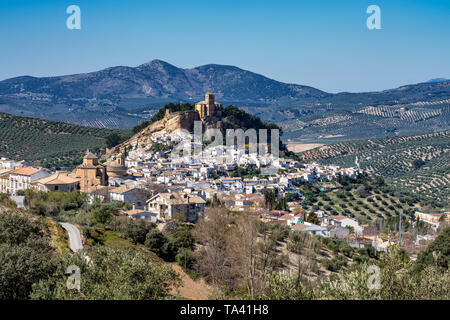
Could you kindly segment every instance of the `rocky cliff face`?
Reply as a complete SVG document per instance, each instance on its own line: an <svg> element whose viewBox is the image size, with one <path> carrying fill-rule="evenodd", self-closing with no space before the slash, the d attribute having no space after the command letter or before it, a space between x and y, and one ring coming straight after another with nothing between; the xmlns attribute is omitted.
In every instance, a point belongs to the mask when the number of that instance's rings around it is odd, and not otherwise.
<svg viewBox="0 0 450 320"><path fill-rule="evenodd" d="M127 148L128 149L137 146L145 145L150 147L153 143L151 139L152 133L161 134L165 133L169 134L181 129L192 131L194 125L194 121L199 121L200 119L198 113L190 109L189 111L167 112L164 118L153 123L136 134L128 140L121 144L111 149L107 149L107 158L122 152Z"/></svg>

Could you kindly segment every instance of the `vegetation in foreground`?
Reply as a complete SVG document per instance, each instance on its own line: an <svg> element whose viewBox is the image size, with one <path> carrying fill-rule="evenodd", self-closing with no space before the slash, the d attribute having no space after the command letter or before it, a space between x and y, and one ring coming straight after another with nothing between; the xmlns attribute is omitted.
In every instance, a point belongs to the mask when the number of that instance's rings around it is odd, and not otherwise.
<svg viewBox="0 0 450 320"><path fill-rule="evenodd" d="M36 299L164 299L171 298L170 290L180 282L176 273L166 265L152 261L142 250L132 249L113 248L105 246L93 246L88 253L92 263L85 259L83 252L77 253L58 254L50 244L50 237L48 231L48 226L43 218L23 212L7 211L0 214L0 298L9 300ZM82 286L80 291L67 289L67 268L72 265L79 267L82 277Z"/></svg>
<svg viewBox="0 0 450 320"><path fill-rule="evenodd" d="M377 253L370 247L357 249L340 240L315 237L277 225L268 225L247 214L234 215L223 208L211 208L207 219L201 219L195 226L178 221L171 222L160 232L154 225L142 221L134 222L127 218L116 217L111 213L110 219L94 221L94 226L84 231L89 240L87 253L92 262L86 260L83 252L77 254L58 252L52 245L52 238L47 219L34 214L12 210L3 212L0 216L0 289L2 299L174 299L172 290L180 285L180 279L170 266L162 261L175 261L194 278L204 278L215 290L211 299L450 299L450 275L448 267L450 251L450 227L445 230L414 263L400 248L392 247L389 253ZM71 265L79 266L82 275L81 290L68 290L66 270ZM379 289L369 289L377 284L373 271L374 266L379 267Z"/></svg>

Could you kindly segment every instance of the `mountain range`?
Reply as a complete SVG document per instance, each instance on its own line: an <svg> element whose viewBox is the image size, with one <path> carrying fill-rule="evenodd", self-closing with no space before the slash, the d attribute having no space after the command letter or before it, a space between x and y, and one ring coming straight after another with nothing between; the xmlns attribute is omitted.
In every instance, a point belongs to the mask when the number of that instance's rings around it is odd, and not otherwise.
<svg viewBox="0 0 450 320"><path fill-rule="evenodd" d="M444 78L434 78L432 79L431 79L427 82L436 82L449 81L450 79Z"/></svg>
<svg viewBox="0 0 450 320"><path fill-rule="evenodd" d="M419 107L418 112L444 115L450 103L450 80L425 82L377 92L355 93L344 92L335 94L328 93L312 87L295 84L283 83L234 66L211 64L189 69L182 69L160 60L154 60L136 67L117 66L90 73L41 78L24 76L8 79L0 82L0 111L18 115L70 122L94 127L129 128L150 117L162 106L169 102L195 102L203 99L205 93L209 91L216 93L216 100L225 105L232 104L245 109L267 121L274 121L286 126L288 132L294 119L306 123L328 116L362 112L368 107L383 108L402 105L410 110ZM444 121L444 128L441 123L432 125L433 129L448 129L448 122ZM427 120L427 115L416 119Z"/></svg>

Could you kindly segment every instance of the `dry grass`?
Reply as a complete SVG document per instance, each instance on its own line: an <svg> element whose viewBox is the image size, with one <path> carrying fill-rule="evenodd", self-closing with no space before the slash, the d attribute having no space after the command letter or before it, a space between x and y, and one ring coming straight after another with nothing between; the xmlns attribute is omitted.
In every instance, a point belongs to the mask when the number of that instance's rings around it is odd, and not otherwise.
<svg viewBox="0 0 450 320"><path fill-rule="evenodd" d="M307 151L313 149L323 146L323 144L311 144L293 143L288 143L287 148L289 151L298 153L301 152Z"/></svg>
<svg viewBox="0 0 450 320"><path fill-rule="evenodd" d="M172 289L171 293L178 296L182 299L197 300L208 300L212 292L212 288L208 285L207 285L203 279L194 280L186 273L184 271L177 263L172 263L171 265L174 270L179 274L182 280L182 284L180 287Z"/></svg>

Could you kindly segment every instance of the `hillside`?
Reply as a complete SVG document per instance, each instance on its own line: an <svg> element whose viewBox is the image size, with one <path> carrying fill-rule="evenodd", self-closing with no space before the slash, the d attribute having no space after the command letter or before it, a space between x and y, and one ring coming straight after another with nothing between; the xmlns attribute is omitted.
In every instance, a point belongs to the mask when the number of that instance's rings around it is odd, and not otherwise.
<svg viewBox="0 0 450 320"><path fill-rule="evenodd" d="M285 139L329 142L355 139L426 133L449 129L450 81L446 80L420 83L378 92L352 93L346 92L332 94L307 86L283 83L234 66L212 64L189 69L179 68L160 60L154 60L136 67L119 66L84 74L39 78L27 76L8 79L0 82L0 111L21 115L68 122L97 127L130 128L151 117L168 102L195 102L201 100L206 91L215 92L218 101L225 105L233 104L266 121L277 122L284 127Z"/></svg>
<svg viewBox="0 0 450 320"><path fill-rule="evenodd" d="M217 97L225 101L260 101L271 100L286 96L301 98L316 98L328 95L324 92L310 87L297 85L285 84L233 66L218 65L212 64L190 69L182 69L160 60L154 60L134 68L118 66L91 73L47 78L23 77L13 78L0 82L0 94L5 95L25 96L29 94L37 96L41 95L42 100L52 99L63 100L88 99L104 99L119 98L123 95L134 95L147 98L181 100L200 100L208 89L216 92ZM253 84L250 88L249 83Z"/></svg>
<svg viewBox="0 0 450 320"><path fill-rule="evenodd" d="M189 103L179 104L169 103L162 108L149 120L141 123L133 128L134 135L129 139L120 144L108 151L112 154L116 154L127 149L143 146L150 147L153 143L151 139L152 135L169 134L181 129L186 130L193 134L194 122L200 120L198 113L194 109L194 105ZM216 128L220 130L225 138L227 129L243 129L244 131L251 128L258 132L258 129L281 129L275 124L266 122L257 117L246 112L234 106L231 105L225 108L222 108L220 117L206 118L202 120L202 124L204 132L208 128ZM281 151L287 151L284 145L280 144ZM271 134L267 135L267 142L270 143ZM282 130L280 130L280 137L282 134Z"/></svg>
<svg viewBox="0 0 450 320"><path fill-rule="evenodd" d="M374 176L381 175L398 190L414 194L421 198L436 201L442 205L448 204L450 197L450 130L421 135L379 139L359 140L333 144L304 152L299 155L305 161L316 161L326 164L334 164L342 166L355 166L356 159L362 169Z"/></svg>
<svg viewBox="0 0 450 320"><path fill-rule="evenodd" d="M106 146L106 139L111 133L116 132L125 138L129 136L129 132L125 130L115 130L87 127L62 122L58 122L18 116L4 113L0 113L0 139L2 142L0 146L0 156L18 160L38 161L42 165L46 167L71 167L81 162L83 156L86 150L98 151Z"/></svg>
<svg viewBox="0 0 450 320"><path fill-rule="evenodd" d="M343 179L336 183L320 183L317 188L305 186L302 187L306 197L304 205L305 209L309 210L316 209L322 210L332 215L338 215L351 217L356 219L362 224L369 224L377 226L388 224L399 215L401 211L408 214L419 207L419 199L416 197L400 193L386 185L379 185L372 179L363 179L353 182L349 179Z"/></svg>
<svg viewBox="0 0 450 320"><path fill-rule="evenodd" d="M450 113L450 99L445 99L441 101L431 102L423 101L419 103L399 104L391 105L361 106L356 108L351 106L335 109L322 105L301 110L285 109L278 122L283 128L286 134L284 138L303 143L329 143L361 139L379 138L421 134L449 129ZM259 115L268 110L261 110L254 115Z"/></svg>
<svg viewBox="0 0 450 320"><path fill-rule="evenodd" d="M0 82L0 111L23 115L42 117L54 120L62 120L92 126L121 127L130 127L140 122L166 103L173 101L193 102L201 100L207 91L212 91L217 94L217 99L225 103L239 102L264 104L286 96L309 100L327 96L325 92L305 86L285 84L233 66L207 65L191 69L181 69L160 60L154 60L136 67L114 67L90 73L56 77L39 78L26 76L9 79Z"/></svg>

